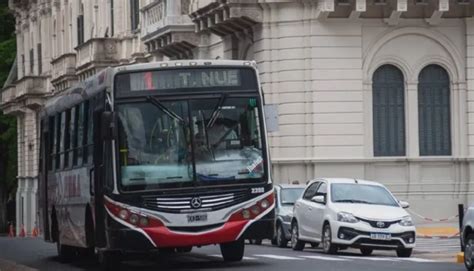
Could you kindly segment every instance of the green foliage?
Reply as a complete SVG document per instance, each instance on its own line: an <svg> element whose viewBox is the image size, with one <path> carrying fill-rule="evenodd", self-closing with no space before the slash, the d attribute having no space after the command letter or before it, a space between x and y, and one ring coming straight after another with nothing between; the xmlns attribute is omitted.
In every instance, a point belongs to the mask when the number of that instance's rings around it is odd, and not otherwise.
<svg viewBox="0 0 474 271"><path fill-rule="evenodd" d="M16 119L13 117L4 115L0 111L0 191L8 195L14 193L16 186L17 164L17 138Z"/></svg>
<svg viewBox="0 0 474 271"><path fill-rule="evenodd" d="M15 117L4 115L0 110L0 200L3 196L13 194L16 188L17 162L17 136L16 119ZM16 55L16 42L14 34L15 26L15 21L8 9L7 1L0 1L0 89L7 78Z"/></svg>
<svg viewBox="0 0 474 271"><path fill-rule="evenodd" d="M13 38L14 38L15 20L8 8L7 1L0 1L0 42L6 40Z"/></svg>

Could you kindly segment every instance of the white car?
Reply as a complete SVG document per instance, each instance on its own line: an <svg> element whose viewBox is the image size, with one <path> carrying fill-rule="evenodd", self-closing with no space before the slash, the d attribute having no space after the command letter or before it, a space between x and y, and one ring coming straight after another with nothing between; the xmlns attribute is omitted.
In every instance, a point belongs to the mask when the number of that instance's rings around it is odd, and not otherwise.
<svg viewBox="0 0 474 271"><path fill-rule="evenodd" d="M467 210L465 214L464 213L464 218L462 223L461 242L462 247L464 252L464 263L468 271L474 271L474 213L474 205L471 205Z"/></svg>
<svg viewBox="0 0 474 271"><path fill-rule="evenodd" d="M410 206L405 202L399 202L388 189L379 183L354 179L319 179L310 182L301 197L295 203L293 212L291 245L294 250L302 250L306 243L316 244L321 243L324 251L329 254L334 254L340 249L344 249L349 247L360 248L362 255L370 255L374 249L391 250L396 250L398 257L410 257L415 244L416 229L411 217L404 209Z"/></svg>

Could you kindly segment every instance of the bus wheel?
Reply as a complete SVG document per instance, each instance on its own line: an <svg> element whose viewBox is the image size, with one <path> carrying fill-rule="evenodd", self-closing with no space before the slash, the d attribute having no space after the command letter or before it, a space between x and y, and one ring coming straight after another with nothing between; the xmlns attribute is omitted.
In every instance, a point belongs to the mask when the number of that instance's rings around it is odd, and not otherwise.
<svg viewBox="0 0 474 271"><path fill-rule="evenodd" d="M175 250L177 250L177 252L184 253L191 252L192 248L192 246L188 246L190 247L179 247Z"/></svg>
<svg viewBox="0 0 474 271"><path fill-rule="evenodd" d="M229 262L241 261L243 257L244 251L244 239L239 239L239 240L227 243L224 243L220 244L220 248L224 261Z"/></svg>
<svg viewBox="0 0 474 271"><path fill-rule="evenodd" d="M60 262L66 263L71 261L75 255L76 251L74 247L63 245L60 242L60 238L58 237L56 244L57 245L57 249L58 257Z"/></svg>
<svg viewBox="0 0 474 271"><path fill-rule="evenodd" d="M99 251L98 255L98 259L102 270L107 271L119 270L120 269L121 261L120 253L115 251Z"/></svg>

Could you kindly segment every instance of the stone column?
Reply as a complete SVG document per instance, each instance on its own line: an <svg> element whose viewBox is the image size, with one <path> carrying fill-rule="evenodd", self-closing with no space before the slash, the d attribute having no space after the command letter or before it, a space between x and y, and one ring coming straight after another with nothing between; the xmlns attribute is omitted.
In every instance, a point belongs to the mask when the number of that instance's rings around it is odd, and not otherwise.
<svg viewBox="0 0 474 271"><path fill-rule="evenodd" d="M469 175L468 179L469 183L467 186L467 192L474 191L474 18L465 18L466 28L466 61L467 65L466 70L466 79L467 83L466 88L467 102L467 121L468 131L467 135L468 137L467 142L468 150L466 154L468 158L469 170ZM474 195L467 195L467 203L474 201Z"/></svg>

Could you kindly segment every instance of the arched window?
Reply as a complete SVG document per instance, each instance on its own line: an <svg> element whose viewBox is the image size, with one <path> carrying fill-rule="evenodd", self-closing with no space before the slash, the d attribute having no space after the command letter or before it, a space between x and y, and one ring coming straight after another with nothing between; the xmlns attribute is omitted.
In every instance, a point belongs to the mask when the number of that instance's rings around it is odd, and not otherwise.
<svg viewBox="0 0 474 271"><path fill-rule="evenodd" d="M439 155L451 155L451 130L450 107L450 83L449 76L443 68L437 65L429 65L422 70L419 75L418 94L419 136L420 156Z"/></svg>
<svg viewBox="0 0 474 271"><path fill-rule="evenodd" d="M404 78L402 72L396 67L392 65L385 65L378 68L373 75L373 129L374 151L374 156L405 156L405 109L404 86Z"/></svg>

